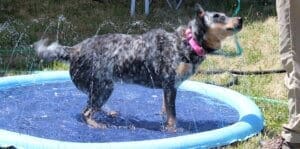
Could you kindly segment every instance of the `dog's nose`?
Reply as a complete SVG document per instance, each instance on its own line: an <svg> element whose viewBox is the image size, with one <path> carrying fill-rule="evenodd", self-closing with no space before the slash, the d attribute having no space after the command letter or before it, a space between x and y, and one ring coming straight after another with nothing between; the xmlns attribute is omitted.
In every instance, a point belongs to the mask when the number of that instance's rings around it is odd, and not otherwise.
<svg viewBox="0 0 300 149"><path fill-rule="evenodd" d="M243 18L241 17L236 18L238 19L239 24L243 24Z"/></svg>
<svg viewBox="0 0 300 149"><path fill-rule="evenodd" d="M241 28L242 30L243 22L243 18L242 17L238 17L237 19L238 21L238 25L237 23L236 29L240 30Z"/></svg>

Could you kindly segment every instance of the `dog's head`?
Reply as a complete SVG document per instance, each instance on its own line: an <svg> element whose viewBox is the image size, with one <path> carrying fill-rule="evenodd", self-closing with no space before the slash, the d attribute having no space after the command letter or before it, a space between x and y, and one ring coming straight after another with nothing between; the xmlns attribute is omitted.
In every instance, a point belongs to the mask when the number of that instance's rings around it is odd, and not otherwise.
<svg viewBox="0 0 300 149"><path fill-rule="evenodd" d="M194 38L201 44L202 44L208 53L220 48L221 47L221 43L226 37L231 36L236 32L240 31L241 30L243 25L243 21L241 17L229 17L224 14L225 13L217 12L210 12L206 11L202 8L200 4L196 4L195 7L196 16L194 20L193 20L189 23L189 27L190 29L191 27Z"/></svg>

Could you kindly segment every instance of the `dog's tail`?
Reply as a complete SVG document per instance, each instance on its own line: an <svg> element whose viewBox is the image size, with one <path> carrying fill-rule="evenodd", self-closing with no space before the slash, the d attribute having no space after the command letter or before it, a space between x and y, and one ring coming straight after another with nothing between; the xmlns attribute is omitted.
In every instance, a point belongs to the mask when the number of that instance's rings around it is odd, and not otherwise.
<svg viewBox="0 0 300 149"><path fill-rule="evenodd" d="M49 45L47 45L45 44L49 41L46 39L41 39L33 44L33 48L34 48L39 58L40 58L46 61L64 60L67 61L70 59L70 53L72 49L72 47L64 46L60 45L58 42L54 42Z"/></svg>

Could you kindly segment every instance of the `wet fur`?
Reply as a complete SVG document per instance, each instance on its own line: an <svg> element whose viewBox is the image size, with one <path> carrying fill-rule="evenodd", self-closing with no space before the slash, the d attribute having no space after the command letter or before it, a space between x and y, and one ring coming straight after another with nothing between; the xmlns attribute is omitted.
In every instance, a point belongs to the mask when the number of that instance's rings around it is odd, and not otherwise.
<svg viewBox="0 0 300 149"><path fill-rule="evenodd" d="M176 130L176 123L175 100L178 85L195 73L198 67L205 57L200 57L195 54L185 38L184 32L188 28L192 29L194 37L203 47L207 53L211 52L220 46L221 38L215 38L220 36L224 37L234 34L218 35L220 28L215 29L211 27L214 22L210 23L208 14L211 15L209 12L205 12L200 5L196 4L196 15L195 19L191 20L187 26L181 26L174 32L168 32L162 29L154 29L140 35L114 34L108 34L96 36L87 39L76 45L71 47L59 45L58 43L54 43L49 46L45 46L46 40L41 40L34 45L38 55L43 59L50 61L57 60L66 60L70 62L70 73L72 80L78 89L86 93L89 97L87 105L83 112L84 120L93 127L104 128L105 124L96 121L92 119L93 114L101 109L112 93L114 86L114 82L121 81L129 83L134 83L153 88L161 88L164 92L164 104L163 111L167 114L166 128L169 130ZM222 27L226 26L231 23L222 23ZM233 23L234 27L239 24Z"/></svg>

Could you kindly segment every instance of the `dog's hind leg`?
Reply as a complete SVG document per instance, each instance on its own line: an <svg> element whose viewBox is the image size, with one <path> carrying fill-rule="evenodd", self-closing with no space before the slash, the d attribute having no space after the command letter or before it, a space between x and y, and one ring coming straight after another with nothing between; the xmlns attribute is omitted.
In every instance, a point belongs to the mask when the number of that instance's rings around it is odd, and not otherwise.
<svg viewBox="0 0 300 149"><path fill-rule="evenodd" d="M101 108L106 102L110 96L113 90L113 82L110 80L108 80L98 81L98 79L94 79L96 80L91 81L89 92L89 98L87 107L84 109L83 113L83 117L86 123L91 126L95 128L106 128L106 126L105 124L100 122L96 122L93 118L93 114L101 110Z"/></svg>
<svg viewBox="0 0 300 149"><path fill-rule="evenodd" d="M174 87L168 87L163 89L164 93L164 108L167 115L166 127L167 131L172 132L176 131L176 117L175 102L177 89Z"/></svg>

